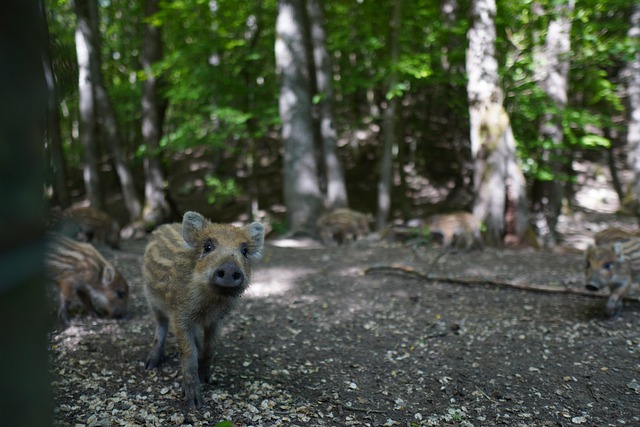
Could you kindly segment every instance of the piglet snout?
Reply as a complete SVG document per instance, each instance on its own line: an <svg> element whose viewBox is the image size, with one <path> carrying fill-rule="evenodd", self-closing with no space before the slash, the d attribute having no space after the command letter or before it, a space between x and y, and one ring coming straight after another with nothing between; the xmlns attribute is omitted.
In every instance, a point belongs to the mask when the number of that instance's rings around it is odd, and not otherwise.
<svg viewBox="0 0 640 427"><path fill-rule="evenodd" d="M238 265L232 262L226 262L222 264L214 271L212 279L212 284L216 287L220 288L223 292L233 293L237 292L244 283L245 277L242 271Z"/></svg>

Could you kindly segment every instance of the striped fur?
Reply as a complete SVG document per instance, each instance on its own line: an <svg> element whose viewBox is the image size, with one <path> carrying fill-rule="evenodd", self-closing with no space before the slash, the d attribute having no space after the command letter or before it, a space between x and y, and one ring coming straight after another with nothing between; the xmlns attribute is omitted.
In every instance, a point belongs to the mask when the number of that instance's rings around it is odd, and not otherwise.
<svg viewBox="0 0 640 427"><path fill-rule="evenodd" d="M481 232L481 222L470 213L462 211L433 215L428 219L427 224L432 239L446 248L452 248L468 250L472 248L480 248L483 246Z"/></svg>
<svg viewBox="0 0 640 427"><path fill-rule="evenodd" d="M47 275L58 284L60 292L60 305L58 311L58 316L61 322L66 323L68 319L68 308L76 295L92 315L104 315L114 318L120 318L126 316L129 290L127 283L120 273L90 244L76 241L55 233L50 233L50 243L45 260Z"/></svg>
<svg viewBox="0 0 640 427"><path fill-rule="evenodd" d="M191 406L200 406L202 402L199 389L201 382L208 382L210 366L218 333L223 319L228 316L236 304L239 297L249 284L252 264L260 259L264 240L264 227L257 222L241 228L226 224L213 224L196 212L186 212L182 224L166 224L155 230L144 254L143 263L144 288L150 308L156 319L156 328L153 345L146 363L147 369L157 367L162 360L167 333L170 326L177 339L182 364L183 386L187 403Z"/></svg>
<svg viewBox="0 0 640 427"><path fill-rule="evenodd" d="M317 222L318 231L323 244L327 246L333 246L358 240L366 236L370 231L369 223L373 219L368 215L354 210L343 208L339 208L320 217Z"/></svg>
<svg viewBox="0 0 640 427"><path fill-rule="evenodd" d="M614 227L610 227L602 230L598 232L594 235L594 241L597 246L603 245L610 244L620 241L624 241L638 237L635 233L622 229Z"/></svg>
<svg viewBox="0 0 640 427"><path fill-rule="evenodd" d="M640 237L634 237L623 241L597 246L590 246L586 251L586 288L593 291L599 291L608 287L610 291L610 296L605 307L605 314L609 317L618 316L622 311L623 299L638 282L640 275Z"/></svg>

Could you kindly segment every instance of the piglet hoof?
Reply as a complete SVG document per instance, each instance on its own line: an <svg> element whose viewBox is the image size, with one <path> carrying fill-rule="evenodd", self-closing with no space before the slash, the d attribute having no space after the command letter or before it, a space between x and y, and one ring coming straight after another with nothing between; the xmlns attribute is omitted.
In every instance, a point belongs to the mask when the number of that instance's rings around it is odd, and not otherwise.
<svg viewBox="0 0 640 427"><path fill-rule="evenodd" d="M615 305L611 304L607 304L605 308L605 315L607 319L614 319L618 318L622 316L622 304L617 304Z"/></svg>
<svg viewBox="0 0 640 427"><path fill-rule="evenodd" d="M185 401L188 407L192 409L201 407L203 403L199 388L199 384L193 384L185 384L184 389L184 395Z"/></svg>
<svg viewBox="0 0 640 427"><path fill-rule="evenodd" d="M212 383L212 379L210 374L206 371L202 372L199 372L199 379L201 384L210 384Z"/></svg>
<svg viewBox="0 0 640 427"><path fill-rule="evenodd" d="M156 355L153 351L149 356L145 364L145 369L148 369L146 370L157 368L160 364L162 360L162 356L160 355Z"/></svg>

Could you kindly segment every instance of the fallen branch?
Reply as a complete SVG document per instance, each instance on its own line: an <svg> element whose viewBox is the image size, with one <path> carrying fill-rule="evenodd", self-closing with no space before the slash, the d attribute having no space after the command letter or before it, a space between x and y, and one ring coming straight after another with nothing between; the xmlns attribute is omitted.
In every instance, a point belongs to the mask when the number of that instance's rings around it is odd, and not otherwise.
<svg viewBox="0 0 640 427"><path fill-rule="evenodd" d="M410 266L399 264L394 264L386 266L375 266L369 267L364 270L364 274L377 273L397 273L404 274L428 281L437 281L467 285L493 285L518 289L527 291L575 295L599 298L609 298L609 294L595 293L590 291L565 287L552 286L536 284L516 283L504 281L500 281L488 278L466 278L434 275L421 272ZM636 301L640 301L640 298L627 296L625 299Z"/></svg>

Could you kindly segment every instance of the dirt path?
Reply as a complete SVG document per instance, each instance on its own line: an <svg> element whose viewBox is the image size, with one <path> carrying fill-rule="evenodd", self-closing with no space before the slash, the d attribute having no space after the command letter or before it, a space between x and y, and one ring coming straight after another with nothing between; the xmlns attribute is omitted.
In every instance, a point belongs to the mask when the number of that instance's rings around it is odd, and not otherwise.
<svg viewBox="0 0 640 427"><path fill-rule="evenodd" d="M224 330L214 366L214 384L203 389L205 404L201 411L188 412L182 402L177 351L172 336L167 343L168 358L158 371L144 371L144 361L152 339L152 324L141 291L140 263L145 241L125 241L122 250L106 254L127 277L132 288L131 317L125 321L93 320L80 313L66 330L51 332L50 341L57 426L102 426L131 425L150 426L211 425L230 419L234 426L385 426L475 426L640 425L640 302L626 302L623 319L612 321L603 319L603 298L524 291L489 285L466 285L417 278L403 273L364 272L367 267L401 264L442 276L472 277L581 288L583 260L580 253L560 254L487 250L448 255L433 263L439 252L432 249L363 244L335 249L315 248L299 249L268 246L264 260L254 272L254 280L241 305Z"/></svg>

